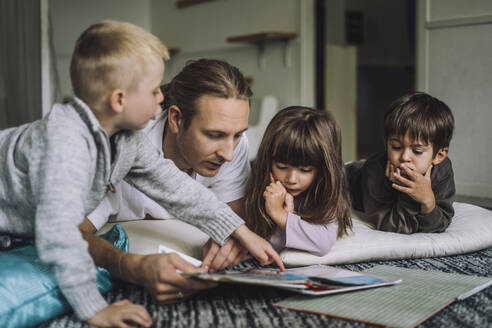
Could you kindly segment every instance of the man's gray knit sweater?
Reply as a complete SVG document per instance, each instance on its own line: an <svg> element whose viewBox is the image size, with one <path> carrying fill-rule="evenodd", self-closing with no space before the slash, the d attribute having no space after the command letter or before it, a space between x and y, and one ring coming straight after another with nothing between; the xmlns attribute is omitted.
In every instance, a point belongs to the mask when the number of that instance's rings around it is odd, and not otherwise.
<svg viewBox="0 0 492 328"><path fill-rule="evenodd" d="M117 183L124 179L165 208L173 215L201 229L219 244L223 244L229 235L244 222L225 204L217 200L214 194L179 170L172 161L163 159L141 131L122 131L113 136L111 141L90 109L80 100L76 98L69 103L55 105L49 114L41 120L18 127L0 131L0 232L23 236L33 236L40 259L50 266L64 295L80 319L86 320L108 305L97 289L94 264L88 252L88 247L77 227L103 198L109 185Z"/></svg>

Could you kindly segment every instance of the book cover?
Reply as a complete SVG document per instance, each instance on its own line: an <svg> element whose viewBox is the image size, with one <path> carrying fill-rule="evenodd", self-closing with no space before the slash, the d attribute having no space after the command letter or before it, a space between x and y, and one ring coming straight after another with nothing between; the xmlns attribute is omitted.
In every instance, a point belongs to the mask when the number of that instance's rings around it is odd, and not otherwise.
<svg viewBox="0 0 492 328"><path fill-rule="evenodd" d="M479 277L463 275L386 266L376 266L362 272L388 278L397 277L402 279L402 283L386 288L380 288L365 290L355 293L334 295L314 298L301 295L288 298L275 304L280 307L320 314L384 326L408 328L416 326L424 321L454 301L466 298L492 285L492 277Z"/></svg>

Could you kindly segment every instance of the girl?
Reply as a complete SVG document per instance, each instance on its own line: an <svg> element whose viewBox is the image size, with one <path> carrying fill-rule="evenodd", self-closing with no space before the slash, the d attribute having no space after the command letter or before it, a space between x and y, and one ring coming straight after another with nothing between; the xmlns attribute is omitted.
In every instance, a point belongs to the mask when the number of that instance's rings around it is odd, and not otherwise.
<svg viewBox="0 0 492 328"><path fill-rule="evenodd" d="M341 152L341 141L340 130L332 115L325 111L305 107L293 106L284 109L277 113L269 124L262 139L247 188L246 197L246 221L249 228L264 238L269 238L276 251L286 247L304 250L320 256L325 255L330 250L336 239L342 237L352 226L350 212L350 204Z"/></svg>

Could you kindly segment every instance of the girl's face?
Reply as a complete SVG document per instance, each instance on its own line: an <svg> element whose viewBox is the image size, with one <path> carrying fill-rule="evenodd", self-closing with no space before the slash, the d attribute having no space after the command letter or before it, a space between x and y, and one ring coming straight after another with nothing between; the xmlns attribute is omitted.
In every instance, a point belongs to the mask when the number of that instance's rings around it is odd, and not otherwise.
<svg viewBox="0 0 492 328"><path fill-rule="evenodd" d="M287 191L289 193L293 196L297 196L308 189L311 185L315 178L317 173L317 169L313 166L293 166L288 164L284 164L279 162L273 161L272 166L272 174L275 181L280 181Z"/></svg>

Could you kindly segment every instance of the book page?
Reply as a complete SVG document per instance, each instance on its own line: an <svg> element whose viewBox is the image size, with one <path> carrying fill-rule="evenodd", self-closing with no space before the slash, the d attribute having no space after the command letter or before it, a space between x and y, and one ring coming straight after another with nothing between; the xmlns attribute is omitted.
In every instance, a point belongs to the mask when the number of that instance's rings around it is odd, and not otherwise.
<svg viewBox="0 0 492 328"><path fill-rule="evenodd" d="M387 283L391 282L391 279L376 276L365 273L352 271L333 267L325 265L313 265L311 266L287 269L286 272L308 276L312 281L322 283L329 285L336 285L353 286L377 284Z"/></svg>
<svg viewBox="0 0 492 328"><path fill-rule="evenodd" d="M199 267L202 265L202 261L199 260L193 257L189 256L174 249L161 244L162 245L159 245L158 253L163 254L176 253L180 256L185 260L197 267Z"/></svg>

